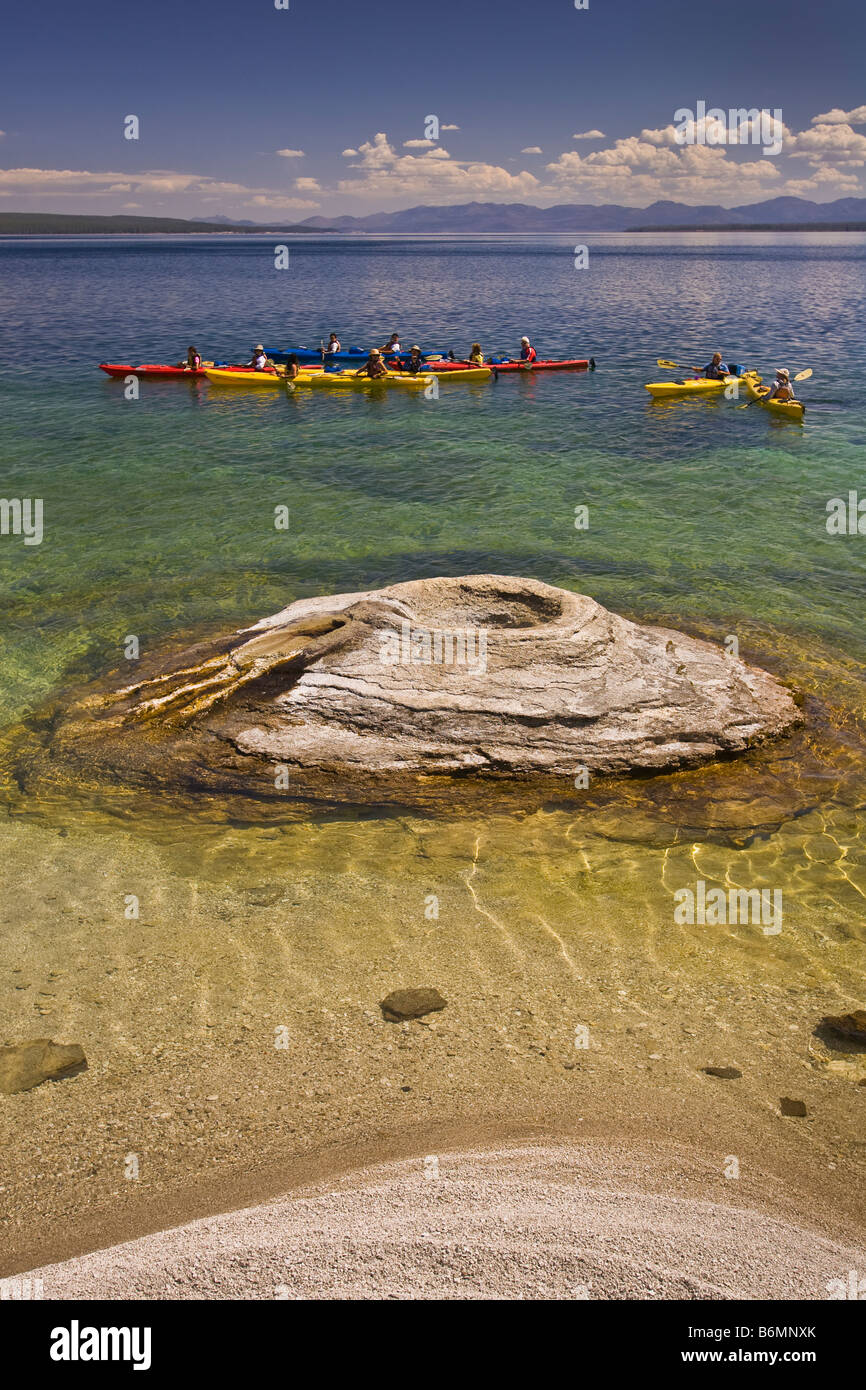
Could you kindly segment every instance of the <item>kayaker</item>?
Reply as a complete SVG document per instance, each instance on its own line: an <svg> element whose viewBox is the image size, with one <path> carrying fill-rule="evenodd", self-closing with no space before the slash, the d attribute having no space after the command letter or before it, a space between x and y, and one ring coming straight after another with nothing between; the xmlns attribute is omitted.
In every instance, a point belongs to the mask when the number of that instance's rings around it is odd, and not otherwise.
<svg viewBox="0 0 866 1390"><path fill-rule="evenodd" d="M521 338L521 361L528 362L533 362L537 360L537 352L532 346L528 337L525 336Z"/></svg>
<svg viewBox="0 0 866 1390"><path fill-rule="evenodd" d="M362 368L355 372L355 376L367 376L374 379L388 375L388 369L383 359L379 349L374 348L370 351L367 361Z"/></svg>
<svg viewBox="0 0 866 1390"><path fill-rule="evenodd" d="M399 339L399 334L395 332L391 336L389 340L381 350L386 356L391 355L398 354L402 351Z"/></svg>
<svg viewBox="0 0 866 1390"><path fill-rule="evenodd" d="M253 356L250 362L246 365L258 371L262 371L267 370L270 365L262 344L257 344L253 350Z"/></svg>
<svg viewBox="0 0 866 1390"><path fill-rule="evenodd" d="M773 384L766 398L768 400L776 400L782 402L795 401L795 394L790 382L790 374L787 368L777 369Z"/></svg>
<svg viewBox="0 0 866 1390"><path fill-rule="evenodd" d="M332 332L330 335L328 343L324 350L326 356L328 355L332 355L341 351L341 344L336 334Z"/></svg>
<svg viewBox="0 0 866 1390"><path fill-rule="evenodd" d="M475 366L484 366L484 358L480 344L476 342L472 344L470 354L468 360Z"/></svg>
<svg viewBox="0 0 866 1390"><path fill-rule="evenodd" d="M192 371L197 371L201 369L202 359L195 346L190 346L188 349L186 367Z"/></svg>
<svg viewBox="0 0 866 1390"><path fill-rule="evenodd" d="M703 368L702 374L705 378L716 380L723 378L730 375L729 366L723 361L721 352L716 351L713 355L711 362Z"/></svg>
<svg viewBox="0 0 866 1390"><path fill-rule="evenodd" d="M406 363L405 370L411 375L416 376L424 370L424 363L419 345L413 345Z"/></svg>
<svg viewBox="0 0 866 1390"><path fill-rule="evenodd" d="M287 360L285 371L285 376L287 380L294 380L300 373L300 368L296 354L291 354Z"/></svg>

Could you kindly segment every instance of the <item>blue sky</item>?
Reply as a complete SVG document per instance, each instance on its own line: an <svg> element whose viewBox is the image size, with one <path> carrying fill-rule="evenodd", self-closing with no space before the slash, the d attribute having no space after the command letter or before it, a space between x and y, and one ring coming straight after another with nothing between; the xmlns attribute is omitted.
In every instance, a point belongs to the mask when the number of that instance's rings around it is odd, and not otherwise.
<svg viewBox="0 0 866 1390"><path fill-rule="evenodd" d="M277 10L273 0L150 1L19 2L4 15L0 92L0 209L239 217L262 221L473 200L648 204L658 198L733 206L787 193L827 201L866 194L866 7L861 0L791 0L776 9L665 0L593 0L579 12L571 0L289 0L288 10ZM694 126L695 144L674 138L674 112L703 100L710 107L779 110L782 153L765 157L760 145L709 145ZM140 117L139 140L123 139L124 116ZM439 117L439 139L423 144L428 115Z"/></svg>

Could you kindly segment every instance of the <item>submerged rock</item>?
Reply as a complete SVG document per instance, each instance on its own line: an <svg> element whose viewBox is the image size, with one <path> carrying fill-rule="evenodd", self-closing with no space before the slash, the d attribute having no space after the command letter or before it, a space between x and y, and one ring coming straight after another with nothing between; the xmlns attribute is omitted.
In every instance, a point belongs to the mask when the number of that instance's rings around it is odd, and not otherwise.
<svg viewBox="0 0 866 1390"><path fill-rule="evenodd" d="M826 1016L822 1021L822 1027L833 1034L852 1041L866 1045L866 1009L857 1009L848 1014L840 1016Z"/></svg>
<svg viewBox="0 0 866 1390"><path fill-rule="evenodd" d="M423 1017L427 1014L444 1009L447 1002L435 988L416 988L393 991L381 1002L380 1007L386 1021L397 1022Z"/></svg>
<svg viewBox="0 0 866 1390"><path fill-rule="evenodd" d="M780 1112L783 1117L793 1117L802 1118L807 1116L807 1108L805 1104L802 1100L785 1097L780 1098Z"/></svg>
<svg viewBox="0 0 866 1390"><path fill-rule="evenodd" d="M300 793L366 801L433 777L481 780L566 779L572 788L609 775L673 771L741 753L803 722L792 696L779 681L705 641L620 618L589 598L530 579L483 575L413 581L373 591L301 600L251 628L194 648L97 694L87 694L50 726L50 754L75 760L84 771L132 783L227 791L260 798Z"/></svg>
<svg viewBox="0 0 866 1390"><path fill-rule="evenodd" d="M0 1093L9 1095L32 1089L47 1080L58 1080L86 1069L87 1064L83 1049L78 1045L57 1044L50 1039L38 1039L0 1048Z"/></svg>

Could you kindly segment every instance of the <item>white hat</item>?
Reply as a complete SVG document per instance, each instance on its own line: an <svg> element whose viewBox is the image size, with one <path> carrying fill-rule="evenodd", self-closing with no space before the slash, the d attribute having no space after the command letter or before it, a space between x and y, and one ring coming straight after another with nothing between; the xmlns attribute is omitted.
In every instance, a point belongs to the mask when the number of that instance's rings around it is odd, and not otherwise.
<svg viewBox="0 0 866 1390"><path fill-rule="evenodd" d="M525 336L521 338L521 343L526 343L528 344L530 340L529 339L529 338Z"/></svg>
<svg viewBox="0 0 866 1390"><path fill-rule="evenodd" d="M776 375L781 376L787 378L790 376L789 370L785 368L781 368L776 370Z"/></svg>
<svg viewBox="0 0 866 1390"><path fill-rule="evenodd" d="M254 350L256 352L263 352L264 348L262 344L256 344Z"/></svg>

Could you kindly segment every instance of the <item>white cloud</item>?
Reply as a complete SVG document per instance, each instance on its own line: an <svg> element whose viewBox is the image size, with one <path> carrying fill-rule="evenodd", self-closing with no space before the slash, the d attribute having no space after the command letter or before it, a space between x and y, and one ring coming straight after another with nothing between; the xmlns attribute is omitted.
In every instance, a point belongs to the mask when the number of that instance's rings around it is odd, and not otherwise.
<svg viewBox="0 0 866 1390"><path fill-rule="evenodd" d="M432 148L434 144L432 140L421 138L411 139L403 142L403 148Z"/></svg>
<svg viewBox="0 0 866 1390"><path fill-rule="evenodd" d="M151 195L149 206L165 206L165 198L153 195L187 195L199 202L223 202L227 199L260 206L289 207L315 207L319 204L303 199L287 198L275 190L251 188L243 184L215 179L209 176L161 170L147 171L131 175L111 171L57 170L30 168L0 169L0 196L100 198L131 192L140 199L142 195Z"/></svg>
<svg viewBox="0 0 866 1390"><path fill-rule="evenodd" d="M360 151L350 147L342 150L342 157L357 157Z"/></svg>
<svg viewBox="0 0 866 1390"><path fill-rule="evenodd" d="M339 182L337 192L378 199L403 199L407 197L423 197L446 203L496 195L507 198L520 198L537 193L540 185L537 177L525 171L515 175L498 166L454 159L441 145L426 149L421 154L398 154L391 145L386 134L379 131L372 140L359 145L359 164L351 166L359 171L359 176Z"/></svg>
<svg viewBox="0 0 866 1390"><path fill-rule="evenodd" d="M526 147L521 150L521 154L535 154L539 155L543 153L542 148L538 146L532 146L530 147Z"/></svg>
<svg viewBox="0 0 866 1390"><path fill-rule="evenodd" d="M866 161L866 136L856 133L848 123L818 123L790 139L786 145L786 153L790 153L794 158L806 158L816 168L827 163L850 167L862 167Z"/></svg>
<svg viewBox="0 0 866 1390"><path fill-rule="evenodd" d="M286 148L275 151L277 155L286 158L300 158L305 157L305 152L301 150L297 150Z"/></svg>
<svg viewBox="0 0 866 1390"><path fill-rule="evenodd" d="M295 186L298 191L305 192L321 192L320 184L317 179L310 177L302 177L295 180Z"/></svg>
<svg viewBox="0 0 866 1390"><path fill-rule="evenodd" d="M444 123L440 126L440 130L447 131L458 131L461 129L459 125L453 124Z"/></svg>
<svg viewBox="0 0 866 1390"><path fill-rule="evenodd" d="M279 194L258 194L247 200L249 205L258 208L279 209L311 209L321 206L317 201L301 199Z"/></svg>
<svg viewBox="0 0 866 1390"><path fill-rule="evenodd" d="M839 108L834 108L829 112L820 114L812 118L812 125L853 124L866 124L866 105L862 105L847 112Z"/></svg>
<svg viewBox="0 0 866 1390"><path fill-rule="evenodd" d="M606 138L602 131L595 129L587 131L573 134L571 138L574 140L594 140Z"/></svg>

